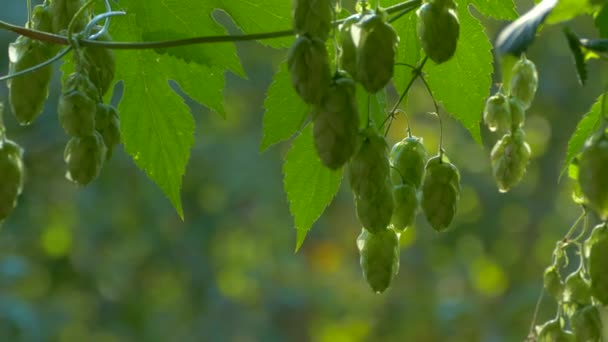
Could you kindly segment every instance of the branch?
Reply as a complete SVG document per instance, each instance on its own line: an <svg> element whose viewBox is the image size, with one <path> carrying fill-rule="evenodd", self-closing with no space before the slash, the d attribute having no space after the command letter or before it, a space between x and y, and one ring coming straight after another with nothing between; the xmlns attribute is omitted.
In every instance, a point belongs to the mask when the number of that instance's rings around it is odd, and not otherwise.
<svg viewBox="0 0 608 342"><path fill-rule="evenodd" d="M140 49L159 49L199 44L221 43L260 40L274 39L291 36L295 34L292 28L287 30L261 33L237 35L207 36L165 41L143 42L110 42L85 39L79 40L79 46L95 46L110 49L121 49L125 50ZM0 21L0 29L11 31L32 39L60 45L70 45L67 37L50 33L34 30ZM399 17L404 14L415 9L421 5L422 0L409 0L384 9L389 14L399 13ZM344 20L334 21L334 25L338 25Z"/></svg>

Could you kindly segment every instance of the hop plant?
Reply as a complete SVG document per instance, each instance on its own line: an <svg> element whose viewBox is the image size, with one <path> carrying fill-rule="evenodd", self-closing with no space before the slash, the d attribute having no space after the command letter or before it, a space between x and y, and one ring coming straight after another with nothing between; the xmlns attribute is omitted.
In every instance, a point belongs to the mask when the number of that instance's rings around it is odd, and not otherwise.
<svg viewBox="0 0 608 342"><path fill-rule="evenodd" d="M579 157L578 182L586 204L591 208L595 210L600 217L604 220L608 219L608 177L605 176L608 174L608 138L604 131L600 131L587 140Z"/></svg>
<svg viewBox="0 0 608 342"><path fill-rule="evenodd" d="M400 184L393 187L394 208L391 223L396 231L403 231L412 226L414 223L419 205L418 201L416 188L412 185L408 184Z"/></svg>
<svg viewBox="0 0 608 342"><path fill-rule="evenodd" d="M557 302L561 302L563 294L564 288L564 284L559 273L558 269L553 265L546 268L544 272L543 279L543 283L544 287L548 294L552 296Z"/></svg>
<svg viewBox="0 0 608 342"><path fill-rule="evenodd" d="M95 118L97 110L96 102L94 97L97 93L96 87L92 83L86 75L79 73L72 73L66 80L64 84L64 90L59 99L58 108L58 113L60 122L66 133L72 136L82 137L91 135L94 131L95 127Z"/></svg>
<svg viewBox="0 0 608 342"><path fill-rule="evenodd" d="M418 17L417 26L417 34L423 49L427 56L436 63L439 64L446 62L453 56L456 50L459 37L460 28L459 21L455 8L456 6L452 0L432 0L423 4L416 12Z"/></svg>
<svg viewBox="0 0 608 342"><path fill-rule="evenodd" d="M524 175L530 158L531 153L529 145L524 140L524 134L523 130L519 129L512 133L506 134L502 139L498 141L492 150L491 155L492 168L494 177L501 192L507 192L514 186L520 182Z"/></svg>
<svg viewBox="0 0 608 342"><path fill-rule="evenodd" d="M410 136L395 144L390 151L391 177L393 184L409 184L416 188L420 187L424 173L425 167L427 161L428 155L425 149L421 138Z"/></svg>
<svg viewBox="0 0 608 342"><path fill-rule="evenodd" d="M511 128L514 130L523 126L525 119L525 112L526 108L524 104L517 97L513 96L509 96L508 101L509 99L509 107L511 115Z"/></svg>
<svg viewBox="0 0 608 342"><path fill-rule="evenodd" d="M535 64L523 56L513 67L510 92L514 96L518 98L523 104L525 109L529 108L535 96L538 85L538 76Z"/></svg>
<svg viewBox="0 0 608 342"><path fill-rule="evenodd" d="M382 293L389 287L392 280L399 270L399 257L400 253L399 246L399 239L395 231L388 229L377 234L371 234L367 231L364 228L357 239L357 244L360 254L360 263L363 273L365 279L374 292L378 293Z"/></svg>
<svg viewBox="0 0 608 342"><path fill-rule="evenodd" d="M83 58L81 65L92 82L96 87L100 96L104 96L108 91L111 85L115 75L115 61L113 53L111 50L102 47L92 46L87 46L82 49L81 54ZM111 36L106 31L97 40L108 42L112 40ZM97 27L97 30L101 30L101 27Z"/></svg>
<svg viewBox="0 0 608 342"><path fill-rule="evenodd" d="M595 228L590 238L586 243L589 252L588 261L588 271L590 278L590 286L592 296L604 305L608 305L608 270L606 267L606 260L608 260L608 232L605 225L603 224Z"/></svg>
<svg viewBox="0 0 608 342"><path fill-rule="evenodd" d="M589 305L577 311L571 316L571 325L577 341L602 341L602 324L597 305Z"/></svg>
<svg viewBox="0 0 608 342"><path fill-rule="evenodd" d="M52 32L59 34L68 29L70 22L76 13L84 4L84 0L52 0L49 4L49 10L52 21ZM87 23L89 14L85 13L77 18L74 25L74 32L81 31Z"/></svg>
<svg viewBox="0 0 608 342"><path fill-rule="evenodd" d="M288 60L288 66L290 71L292 84L296 91L303 100L310 104L318 104L321 100L331 82L331 75L327 53L324 42L317 38L311 38L307 36L299 36L289 51Z"/></svg>
<svg viewBox="0 0 608 342"><path fill-rule="evenodd" d="M32 72L10 79L7 83L9 90L9 101L11 109L17 120L22 125L29 125L40 115L42 111L49 92L49 86L52 76L52 67L49 65ZM53 53L53 49L47 44L32 40L26 37L20 36L14 43L9 44L9 73L13 74L28 69L45 61L52 57Z"/></svg>
<svg viewBox="0 0 608 342"><path fill-rule="evenodd" d="M339 75L332 83L320 104L313 109L313 124L314 144L322 162L328 167L332 169L337 169L343 165L350 159L354 152L357 145L359 125L359 117L355 94L356 87L353 80Z"/></svg>
<svg viewBox="0 0 608 342"><path fill-rule="evenodd" d="M349 165L349 177L351 188L355 196L355 202L358 219L366 229L373 233L384 231L390 223L394 207L392 189L389 177L389 164L387 154L387 144L384 138L380 135L372 128L368 128L363 134L363 140L358 151L353 157Z"/></svg>
<svg viewBox="0 0 608 342"><path fill-rule="evenodd" d="M537 328L538 330L538 336L537 341L540 342L574 341L574 337L571 331L564 330L561 324L559 319L555 319L547 322L542 326Z"/></svg>
<svg viewBox="0 0 608 342"><path fill-rule="evenodd" d="M386 14L377 11L363 16L356 24L360 29L359 40L357 46L357 79L369 93L373 94L384 88L393 77L396 52L399 39L397 34L390 24L385 21Z"/></svg>
<svg viewBox="0 0 608 342"><path fill-rule="evenodd" d="M24 174L24 170L22 158L23 150L14 142L3 137L0 141L0 221L6 219L16 206L18 197L22 193Z"/></svg>
<svg viewBox="0 0 608 342"><path fill-rule="evenodd" d="M120 143L121 139L120 127L120 123L117 109L113 106L101 103L97 103L97 107L95 121L95 128L101 135L107 148L106 159L110 159L111 158L114 146Z"/></svg>
<svg viewBox="0 0 608 342"><path fill-rule="evenodd" d="M339 34L340 58L339 60L341 69L349 73L349 74L355 81L357 78L357 67L358 51L352 36L353 25L360 20L360 15L356 14L346 19L339 27Z"/></svg>
<svg viewBox="0 0 608 342"><path fill-rule="evenodd" d="M499 92L488 98L484 109L483 116L484 123L487 125L490 131L507 131L511 129L512 121L510 107L510 103L507 97L501 92Z"/></svg>
<svg viewBox="0 0 608 342"><path fill-rule="evenodd" d="M293 18L294 31L300 35L306 35L318 38L324 41L328 39L330 31L332 27L332 21L331 0L293 0L292 4L293 10L292 16Z"/></svg>
<svg viewBox="0 0 608 342"><path fill-rule="evenodd" d="M446 230L451 223L456 213L458 200L460 195L460 175L457 168L456 168L445 155L432 157L427 163L422 188L422 193L421 206L427 220L434 230L440 232Z"/></svg>
<svg viewBox="0 0 608 342"><path fill-rule="evenodd" d="M66 178L71 181L80 185L86 185L98 177L102 168L106 155L106 147L101 136L97 131L90 135L79 137L72 137L66 146L64 153L64 160L67 165L67 169Z"/></svg>

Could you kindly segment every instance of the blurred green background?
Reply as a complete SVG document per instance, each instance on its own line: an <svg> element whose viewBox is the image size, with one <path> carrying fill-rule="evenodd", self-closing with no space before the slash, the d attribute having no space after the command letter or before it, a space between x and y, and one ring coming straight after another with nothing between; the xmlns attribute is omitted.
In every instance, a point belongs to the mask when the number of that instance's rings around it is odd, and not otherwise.
<svg viewBox="0 0 608 342"><path fill-rule="evenodd" d="M19 205L0 231L0 341L467 341L522 341L527 334L542 285L542 270L550 263L552 249L580 213L571 200L567 180L557 183L568 139L578 121L602 91L602 65L592 61L588 86L580 87L561 27L546 27L528 55L538 66L541 85L524 127L534 155L523 183L506 195L497 192L489 166L489 151L499 137L483 128L485 145L482 149L455 120L445 119L445 144L450 158L461 169L463 189L458 214L450 232L436 235L419 214L418 225L402 236L401 270L386 294L375 295L362 278L355 240L361 229L356 220L351 192L345 182L338 196L311 231L301 250L294 255L295 232L282 186L281 164L288 142L260 154L264 94L278 65L285 57L285 51L272 50L255 43L238 43L238 50L249 78L245 80L227 73L226 120L196 104L191 104L197 125L196 141L182 191L186 219L183 223L160 191L119 147L97 181L81 189L64 179L63 148L68 139L57 122L55 110L60 85L57 72L45 113L32 127L18 127L9 112L5 116L10 136L26 149L27 180ZM437 149L438 121L425 113L433 108L423 88L417 83L409 106L414 134L422 136L429 151ZM25 1L4 1L0 19L15 23L25 23ZM589 16L567 24L583 36L596 36ZM555 315L555 304L546 297L539 314L540 323ZM492 40L506 23L483 19ZM396 121L389 139L393 142L404 137L403 119ZM7 47L16 35L0 31L0 46ZM7 74L7 54L0 54L0 74ZM533 1L518 2L520 13L530 8ZM217 16L236 32L223 12ZM0 100L6 100L6 86L1 85ZM390 104L397 98L392 90L389 94Z"/></svg>

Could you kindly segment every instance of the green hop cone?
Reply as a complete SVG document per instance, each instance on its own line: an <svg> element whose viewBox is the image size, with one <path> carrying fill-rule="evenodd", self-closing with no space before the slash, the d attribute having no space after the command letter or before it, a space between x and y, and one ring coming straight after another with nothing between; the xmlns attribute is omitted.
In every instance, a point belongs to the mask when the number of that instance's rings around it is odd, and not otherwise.
<svg viewBox="0 0 608 342"><path fill-rule="evenodd" d="M572 273L566 278L565 283L563 294L563 301L567 303L575 304L578 306L583 306L591 304L591 297L590 286L589 282L585 279L581 270L580 269L577 271Z"/></svg>
<svg viewBox="0 0 608 342"><path fill-rule="evenodd" d="M506 131L511 129L512 123L510 107L510 104L507 97L501 92L499 92L487 99L483 114L483 119L489 130L493 132L498 131Z"/></svg>
<svg viewBox="0 0 608 342"><path fill-rule="evenodd" d="M564 284L559 273L557 268L554 266L550 266L545 269L543 277L543 281L544 287L548 294L550 295L559 303L562 301L562 297L564 289Z"/></svg>
<svg viewBox="0 0 608 342"><path fill-rule="evenodd" d="M427 220L434 230L440 232L446 230L451 223L456 213L458 200L460 195L460 176L456 167L445 157L436 156L428 160L425 170L426 171L422 187L422 193L421 206Z"/></svg>
<svg viewBox="0 0 608 342"><path fill-rule="evenodd" d="M16 206L18 197L22 191L23 185L24 171L22 157L23 150L14 142L3 138L0 142L0 179L3 181L0 181L0 221L6 219Z"/></svg>
<svg viewBox="0 0 608 342"><path fill-rule="evenodd" d="M363 229L357 240L357 244L360 254L360 263L364 277L374 292L378 293L382 293L389 287L392 280L399 270L399 257L400 253L399 244L399 239L395 231L389 229L377 234L371 234Z"/></svg>
<svg viewBox="0 0 608 342"><path fill-rule="evenodd" d="M52 32L52 17L48 6L44 5L37 5L33 8L32 13L31 21L32 22L28 23L30 27L35 29L39 31L48 32Z"/></svg>
<svg viewBox="0 0 608 342"><path fill-rule="evenodd" d="M523 104L525 109L529 108L535 96L538 85L538 76L535 64L524 57L517 62L514 66L512 72L511 86L510 93L519 99Z"/></svg>
<svg viewBox="0 0 608 342"><path fill-rule="evenodd" d="M362 226L370 232L374 234L386 231L391 221L394 208L392 188L391 190L390 184L387 179L383 184L378 184L378 189L370 196L365 197L355 195L355 202L357 217Z"/></svg>
<svg viewBox="0 0 608 342"><path fill-rule="evenodd" d="M81 137L93 134L95 127L95 121L97 114L97 109L96 100L98 97L98 92L95 86L90 80L86 74L77 72L69 75L64 82L63 87L63 91L59 99L58 106L58 112L60 123L68 135Z"/></svg>
<svg viewBox="0 0 608 342"><path fill-rule="evenodd" d="M525 119L525 106L517 97L513 96L509 96L509 104L511 116L511 125L512 129L516 129L522 127L524 123Z"/></svg>
<svg viewBox="0 0 608 342"><path fill-rule="evenodd" d="M50 65L9 80L7 84L9 88L9 101L12 111L20 125L29 125L41 114L49 92L49 86L52 76L52 68ZM38 41L34 41L26 37L21 36L14 43L9 44L9 74L13 74L35 66L53 57L53 48L46 44Z"/></svg>
<svg viewBox="0 0 608 342"><path fill-rule="evenodd" d="M292 13L294 29L295 33L302 35L307 35L318 38L324 41L328 39L330 31L332 27L332 5L330 0L293 0L292 5L293 9Z"/></svg>
<svg viewBox="0 0 608 342"><path fill-rule="evenodd" d="M388 146L384 137L376 132L373 128L368 128L361 134L363 135L361 145L349 163L349 180L351 188L355 195L370 198L381 189L382 185L387 184L390 167L387 155Z"/></svg>
<svg viewBox="0 0 608 342"><path fill-rule="evenodd" d="M100 47L91 46L82 49L82 55L84 58L83 64L87 73L89 76L91 81L95 86L101 96L105 95L108 91L111 85L115 75L115 59L112 51L108 49ZM111 36L106 32L96 40L108 42L112 40ZM101 26L96 29L101 31Z"/></svg>
<svg viewBox="0 0 608 342"><path fill-rule="evenodd" d="M573 336L572 332L563 330L559 320L555 319L547 322L543 325L537 328L538 332L537 342L564 342L575 341L574 334Z"/></svg>
<svg viewBox="0 0 608 342"><path fill-rule="evenodd" d="M355 94L356 85L352 79L341 77L337 77L329 88L320 104L313 109L313 124L314 144L320 158L324 165L331 169L338 169L348 161L355 151L357 145L359 124L359 117Z"/></svg>
<svg viewBox="0 0 608 342"><path fill-rule="evenodd" d="M391 220L393 208L393 199L392 188L389 177L389 164L387 154L387 143L383 136L378 134L373 128L368 128L363 133L363 137L361 145L358 150L349 163L349 179L352 190L355 196L355 201L358 217L363 226L368 230L373 233L386 230Z"/></svg>
<svg viewBox="0 0 608 342"><path fill-rule="evenodd" d="M424 51L429 58L438 64L448 61L454 54L456 50L459 37L460 23L453 2L448 6L441 4L441 1L431 1L423 4L416 12L418 17L417 26L417 34Z"/></svg>
<svg viewBox="0 0 608 342"><path fill-rule="evenodd" d="M576 311L572 316L570 320L573 331L576 337L576 341L601 341L602 335L602 324L599 312L597 306L589 305Z"/></svg>
<svg viewBox="0 0 608 342"><path fill-rule="evenodd" d="M102 137L99 133L95 132L93 134L81 137L73 137L68 143L64 152L64 159L67 164L67 168L66 179L83 186L88 184L99 176L105 159L107 150Z"/></svg>
<svg viewBox="0 0 608 342"><path fill-rule="evenodd" d="M290 71L292 84L299 96L306 102L310 104L316 104L320 102L327 89L331 82L331 73L329 65L328 56L324 42L316 38L310 38L306 36L299 36L289 51L288 60L288 67Z"/></svg>
<svg viewBox="0 0 608 342"><path fill-rule="evenodd" d="M352 29L354 24L360 19L360 15L356 14L348 18L340 25L339 29L340 63L341 69L349 73L352 78L356 80L357 78L357 65L358 51L352 36Z"/></svg>
<svg viewBox="0 0 608 342"><path fill-rule="evenodd" d="M396 52L399 38L393 27L384 20L385 15L382 13L371 13L363 16L360 21L356 24L360 29L359 40L357 45L358 49L357 68L357 79L370 94L376 93L385 87L393 77Z"/></svg>
<svg viewBox="0 0 608 342"><path fill-rule="evenodd" d="M95 125L95 129L102 135L104 142L107 148L106 159L108 160L112 157L113 147L121 142L120 122L117 109L110 105L99 103L97 106Z"/></svg>
<svg viewBox="0 0 608 342"><path fill-rule="evenodd" d="M604 220L608 219L608 177L605 176L608 174L608 138L605 132L599 132L587 140L579 157L578 182L585 199L585 203L591 208Z"/></svg>
<svg viewBox="0 0 608 342"><path fill-rule="evenodd" d="M428 156L427 152L425 149L421 138L411 136L405 138L401 141L395 144L391 150L390 155L390 163L392 167L390 171L393 184L409 184L418 189L421 185Z"/></svg>
<svg viewBox="0 0 608 342"><path fill-rule="evenodd" d="M418 201L416 188L412 185L408 184L401 184L393 187L393 192L394 208L391 223L396 231L403 231L414 224L419 205Z"/></svg>
<svg viewBox="0 0 608 342"><path fill-rule="evenodd" d="M52 20L52 29L53 33L64 33L61 31L67 30L69 24L75 14L84 4L84 0L51 0L49 6L49 10ZM73 32L79 32L84 28L88 21L88 13L83 14L76 19Z"/></svg>
<svg viewBox="0 0 608 342"><path fill-rule="evenodd" d="M529 145L524 140L524 132L519 128L515 133L507 134L500 140L496 144L492 150L491 155L491 159L493 174L498 186L500 192L507 192L514 186L520 182L524 175L530 158L531 153Z"/></svg>
<svg viewBox="0 0 608 342"><path fill-rule="evenodd" d="M595 227L589 241L586 242L586 246L589 250L588 265L588 270L590 278L591 295L600 302L605 305L608 305L608 269L606 266L608 262L608 233L605 226Z"/></svg>

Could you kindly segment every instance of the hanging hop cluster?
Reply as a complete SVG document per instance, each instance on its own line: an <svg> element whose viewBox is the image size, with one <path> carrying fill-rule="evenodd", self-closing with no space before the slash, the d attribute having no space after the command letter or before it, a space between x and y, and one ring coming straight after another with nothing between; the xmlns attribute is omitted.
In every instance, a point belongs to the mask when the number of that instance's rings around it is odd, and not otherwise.
<svg viewBox="0 0 608 342"><path fill-rule="evenodd" d="M577 157L578 167L577 174L573 176L578 180L577 186L582 198L582 202L585 206L594 210L600 218L604 221L608 220L608 180L606 176L608 173L608 134L605 127L603 127L586 141L581 153Z"/></svg>
<svg viewBox="0 0 608 342"><path fill-rule="evenodd" d="M57 109L59 120L66 133L72 137L65 148L64 159L67 165L66 178L80 185L86 185L98 176L105 160L110 157L113 147L120 142L120 124L117 110L113 107L103 103L103 97L111 87L115 72L114 56L110 50L99 47L79 47L75 41L73 55L74 72L63 79L62 90ZM28 27L36 30L58 34L66 35L69 27L73 32L81 32L74 36L87 36L102 31L102 27L95 27L83 32L93 13L86 9L80 11L86 3L82 0L47 0L42 4L34 7ZM50 65L9 80L9 101L13 113L20 124L29 125L41 114L48 95L49 85L52 75L52 69ZM58 51L57 47L44 42L34 41L26 37L21 36L9 46L10 73L15 73L31 68L52 58ZM110 35L104 30L98 40L111 41Z"/></svg>
<svg viewBox="0 0 608 342"><path fill-rule="evenodd" d="M525 112L530 106L534 98L538 85L538 76L536 68L533 62L523 56L513 65L511 83L504 86L495 94L487 99L483 114L483 120L491 132L504 132L503 136L495 145L491 152L491 162L494 177L500 192L506 192L519 183L524 175L531 156L531 150L525 139L525 133L523 128L525 120Z"/></svg>
<svg viewBox="0 0 608 342"><path fill-rule="evenodd" d="M536 327L536 333L539 341L602 341L602 323L601 316L608 302L608 272L606 272L605 263L608 257L608 230L605 222L594 228L587 240L583 243L580 255L580 263L578 268L563 279L560 271L566 264L564 252L558 253L553 265L549 266L544 273L544 287L547 292L559 305L558 317L548 321Z"/></svg>
<svg viewBox="0 0 608 342"><path fill-rule="evenodd" d="M334 26L332 22L334 2L329 0L293 0L293 24L297 37L288 54L287 63L293 88L300 98L312 107L311 114L315 150L326 167L335 170L347 165L350 186L353 192L357 218L364 228L357 241L364 277L374 292L383 292L388 288L399 267L399 233L414 225L416 215L421 206L432 227L440 232L449 226L455 214L460 188L458 170L443 156L440 163L427 163L427 153L420 138L408 137L394 146L389 154L389 146L372 121L368 122L362 130L356 98L357 82L368 94L375 94L387 86L393 76L399 37L389 22L386 12L381 9L370 10L365 0L358 3L358 12L342 21L334 32L337 52L336 65L333 73L326 44ZM459 25L453 1L430 1L425 11L419 11L419 34L428 55L439 64L453 56L458 38ZM447 15L449 22L443 23Z"/></svg>

